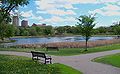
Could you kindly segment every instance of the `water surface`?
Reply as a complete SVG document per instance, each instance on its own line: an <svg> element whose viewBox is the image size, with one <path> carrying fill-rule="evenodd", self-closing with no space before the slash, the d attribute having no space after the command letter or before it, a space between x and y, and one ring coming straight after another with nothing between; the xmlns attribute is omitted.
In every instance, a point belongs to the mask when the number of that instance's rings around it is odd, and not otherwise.
<svg viewBox="0 0 120 74"><path fill-rule="evenodd" d="M61 42L78 42L85 41L85 39L83 37L79 36L74 36L70 37L48 37L40 38L36 37L28 38L11 38L12 40L16 40L16 42L11 43L7 43L8 45L12 45L25 44L41 44L48 43ZM112 37L92 37L88 40L90 41L103 40L109 40L114 38Z"/></svg>

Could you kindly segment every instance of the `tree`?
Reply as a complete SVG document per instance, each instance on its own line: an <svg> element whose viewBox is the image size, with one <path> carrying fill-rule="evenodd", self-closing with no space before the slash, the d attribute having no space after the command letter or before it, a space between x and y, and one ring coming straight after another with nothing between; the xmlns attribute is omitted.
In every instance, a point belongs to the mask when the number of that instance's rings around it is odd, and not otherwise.
<svg viewBox="0 0 120 74"><path fill-rule="evenodd" d="M86 47L85 51L87 51L87 43L90 38L92 34L92 31L94 27L96 24L95 22L94 24L95 20L95 14L94 16L90 15L89 16L83 15L78 18L76 19L78 20L77 25L79 28L81 32L81 34L85 39L86 43Z"/></svg>
<svg viewBox="0 0 120 74"><path fill-rule="evenodd" d="M35 26L37 34L40 35L44 34L43 33L43 27L41 26Z"/></svg>
<svg viewBox="0 0 120 74"><path fill-rule="evenodd" d="M29 36L30 35L28 31L26 30L24 30L22 34L24 36Z"/></svg>
<svg viewBox="0 0 120 74"><path fill-rule="evenodd" d="M102 26L96 29L98 30L100 34L106 34L107 32L107 28Z"/></svg>
<svg viewBox="0 0 120 74"><path fill-rule="evenodd" d="M114 32L116 35L120 35L120 26L119 25L114 27Z"/></svg>
<svg viewBox="0 0 120 74"><path fill-rule="evenodd" d="M6 36L9 38L10 36L12 36L12 33L9 34L9 32L14 32L12 31L10 26L8 26L11 21L10 14L11 11L15 10L16 8L20 6L24 6L24 5L27 5L29 3L29 0L0 0L2 4L0 5L0 37L3 41ZM7 33L8 35L6 35ZM10 31L7 31L10 30ZM7 30L7 29L9 29ZM8 32L8 33L7 32Z"/></svg>
<svg viewBox="0 0 120 74"><path fill-rule="evenodd" d="M5 35L7 24L4 24L4 26L1 22L0 24L0 39L3 40L4 40L5 36Z"/></svg>
<svg viewBox="0 0 120 74"><path fill-rule="evenodd" d="M72 33L72 29L71 26L64 26L66 34L67 33Z"/></svg>
<svg viewBox="0 0 120 74"><path fill-rule="evenodd" d="M10 12L15 9L19 6L23 6L28 4L29 2L29 0L1 0L2 4L0 7L0 23L5 22L6 23L10 22Z"/></svg>
<svg viewBox="0 0 120 74"><path fill-rule="evenodd" d="M3 38L9 38L13 36L14 36L15 32L15 27L13 25L9 24L3 24L5 25L1 24L0 25L0 39L3 40L5 39Z"/></svg>
<svg viewBox="0 0 120 74"><path fill-rule="evenodd" d="M43 31L44 33L44 35L52 35L54 31L53 32L53 27L51 26L45 26Z"/></svg>
<svg viewBox="0 0 120 74"><path fill-rule="evenodd" d="M9 38L15 35L15 26L11 25L13 24L8 24L6 28L6 30L5 34L6 38Z"/></svg>
<svg viewBox="0 0 120 74"><path fill-rule="evenodd" d="M115 23L114 24L113 28L114 34L119 35L120 35L120 21Z"/></svg>
<svg viewBox="0 0 120 74"><path fill-rule="evenodd" d="M20 36L20 31L19 27L15 27L15 36Z"/></svg>
<svg viewBox="0 0 120 74"><path fill-rule="evenodd" d="M29 30L30 35L33 36L37 36L38 35L36 29L37 28L33 26L33 28L32 26Z"/></svg>
<svg viewBox="0 0 120 74"><path fill-rule="evenodd" d="M55 30L58 32L56 33L60 35L65 33L65 28L61 26L60 27L56 27Z"/></svg>

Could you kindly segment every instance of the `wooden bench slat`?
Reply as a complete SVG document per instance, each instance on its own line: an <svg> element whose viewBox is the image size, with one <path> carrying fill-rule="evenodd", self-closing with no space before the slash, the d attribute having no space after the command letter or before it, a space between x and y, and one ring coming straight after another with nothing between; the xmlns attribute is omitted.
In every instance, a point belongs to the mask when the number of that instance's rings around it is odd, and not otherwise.
<svg viewBox="0 0 120 74"><path fill-rule="evenodd" d="M55 50L59 51L59 48L57 47L49 47L51 46L47 47L46 48L47 52L49 50Z"/></svg>

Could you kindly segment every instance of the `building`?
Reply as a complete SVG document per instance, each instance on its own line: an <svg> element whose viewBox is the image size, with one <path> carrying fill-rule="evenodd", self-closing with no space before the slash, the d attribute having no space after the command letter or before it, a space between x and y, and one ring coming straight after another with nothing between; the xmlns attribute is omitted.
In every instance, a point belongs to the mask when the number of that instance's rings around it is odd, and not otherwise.
<svg viewBox="0 0 120 74"><path fill-rule="evenodd" d="M21 26L24 27L28 27L28 21L26 20L22 20L21 22Z"/></svg>
<svg viewBox="0 0 120 74"><path fill-rule="evenodd" d="M46 26L46 24L37 24L33 23L32 26L38 26L43 27L41 26Z"/></svg>
<svg viewBox="0 0 120 74"><path fill-rule="evenodd" d="M32 26L37 26L37 24L33 23Z"/></svg>
<svg viewBox="0 0 120 74"><path fill-rule="evenodd" d="M13 16L13 20L12 24L16 26L19 26L19 17L17 16Z"/></svg>

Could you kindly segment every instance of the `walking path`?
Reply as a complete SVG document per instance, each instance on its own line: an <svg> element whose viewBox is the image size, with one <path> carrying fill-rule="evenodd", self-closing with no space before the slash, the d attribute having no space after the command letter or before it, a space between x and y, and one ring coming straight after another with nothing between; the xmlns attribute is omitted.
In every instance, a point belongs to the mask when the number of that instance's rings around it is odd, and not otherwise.
<svg viewBox="0 0 120 74"><path fill-rule="evenodd" d="M55 63L61 63L72 67L84 73L85 74L120 74L120 68L115 67L108 65L99 63L93 62L91 60L97 57L108 55L118 53L120 53L120 50L111 50L113 51L98 52L96 53L84 54L72 56L52 56L54 64ZM0 54L6 54L13 55L22 56L31 57L31 53L20 52L6 51L0 51Z"/></svg>

